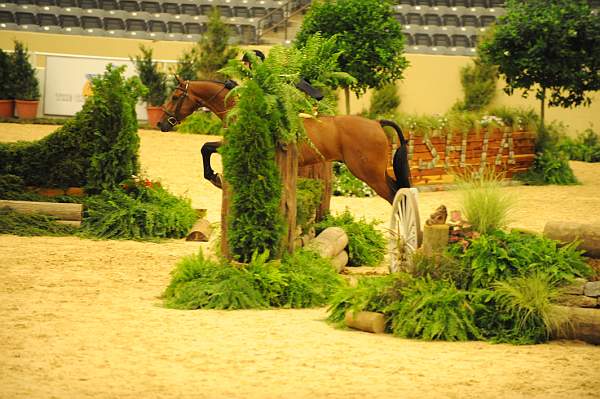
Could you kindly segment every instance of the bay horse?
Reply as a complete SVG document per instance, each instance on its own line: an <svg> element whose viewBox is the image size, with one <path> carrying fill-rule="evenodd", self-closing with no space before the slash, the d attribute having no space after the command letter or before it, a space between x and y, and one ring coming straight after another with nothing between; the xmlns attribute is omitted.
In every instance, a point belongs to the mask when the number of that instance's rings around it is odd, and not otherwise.
<svg viewBox="0 0 600 399"><path fill-rule="evenodd" d="M408 160L407 143L400 128L395 122L383 120L377 121L357 116L323 116L319 117L303 119L304 128L311 143L298 143L298 166L304 166L329 161L339 161L345 163L351 173L370 187L380 196L391 204L398 189L410 186L410 173ZM186 81L178 80L179 84L163 107L164 114L158 124L161 131L167 132L200 107L208 108L223 121L229 110L235 106L235 100L226 94L238 84L231 80L223 82L210 80ZM204 177L218 186L218 177L214 172L210 164L210 157L222 142L213 142L204 144L202 149ZM400 141L400 146L392 157L389 150L390 144L382 126L390 126L396 131ZM388 165L393 167L394 177L388 174Z"/></svg>

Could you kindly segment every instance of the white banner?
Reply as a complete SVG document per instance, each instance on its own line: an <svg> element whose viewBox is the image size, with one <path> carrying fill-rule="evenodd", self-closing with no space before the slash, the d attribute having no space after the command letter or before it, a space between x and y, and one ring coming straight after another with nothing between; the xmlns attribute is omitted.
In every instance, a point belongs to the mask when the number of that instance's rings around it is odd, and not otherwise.
<svg viewBox="0 0 600 399"><path fill-rule="evenodd" d="M46 59L46 73L44 91L44 114L51 115L72 116L80 111L85 100L85 92L90 90L90 78L105 73L107 63L111 63L117 66L126 65L124 76L128 77L136 75L136 71L132 62L128 60L119 60L103 58L83 58L56 56L48 55ZM141 120L147 120L145 104L138 104L136 108L137 118Z"/></svg>

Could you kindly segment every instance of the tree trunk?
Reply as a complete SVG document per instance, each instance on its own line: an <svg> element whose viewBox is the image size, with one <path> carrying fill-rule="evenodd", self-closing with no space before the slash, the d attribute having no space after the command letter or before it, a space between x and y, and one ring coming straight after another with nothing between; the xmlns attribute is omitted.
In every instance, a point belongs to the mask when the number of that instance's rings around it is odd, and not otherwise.
<svg viewBox="0 0 600 399"><path fill-rule="evenodd" d="M541 120L540 124L542 129L544 129L545 111L545 110L546 88L544 86L542 89L541 103L541 107L540 114Z"/></svg>
<svg viewBox="0 0 600 399"><path fill-rule="evenodd" d="M350 92L349 87L344 87L345 98L346 112L347 115L350 115Z"/></svg>

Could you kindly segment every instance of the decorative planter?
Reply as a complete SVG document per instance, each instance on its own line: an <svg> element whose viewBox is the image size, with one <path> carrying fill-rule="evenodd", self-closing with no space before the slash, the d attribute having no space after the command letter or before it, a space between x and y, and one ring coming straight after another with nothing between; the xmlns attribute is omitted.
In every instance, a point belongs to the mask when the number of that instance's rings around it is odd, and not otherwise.
<svg viewBox="0 0 600 399"><path fill-rule="evenodd" d="M162 109L162 107L152 106L148 106L147 108L147 112L148 124L153 127L156 127L158 123L161 119L164 113Z"/></svg>
<svg viewBox="0 0 600 399"><path fill-rule="evenodd" d="M10 99L3 99L1 100L0 101L0 118L12 118L14 114L14 100Z"/></svg>
<svg viewBox="0 0 600 399"><path fill-rule="evenodd" d="M37 116L37 112L39 101L37 100L15 100L15 111L17 117L21 119L33 119Z"/></svg>

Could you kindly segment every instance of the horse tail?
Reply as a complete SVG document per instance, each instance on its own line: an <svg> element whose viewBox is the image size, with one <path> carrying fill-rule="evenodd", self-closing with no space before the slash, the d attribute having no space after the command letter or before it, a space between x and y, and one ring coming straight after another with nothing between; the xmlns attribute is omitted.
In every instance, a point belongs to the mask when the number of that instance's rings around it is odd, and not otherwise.
<svg viewBox="0 0 600 399"><path fill-rule="evenodd" d="M402 130L395 122L388 120L380 120L379 122L382 127L388 126L393 128L397 132L400 142L400 146L394 154L392 166L396 179L395 181L388 176L386 176L388 184L395 194L400 188L407 188L411 187L411 183L410 168L408 160L408 145L403 135Z"/></svg>

